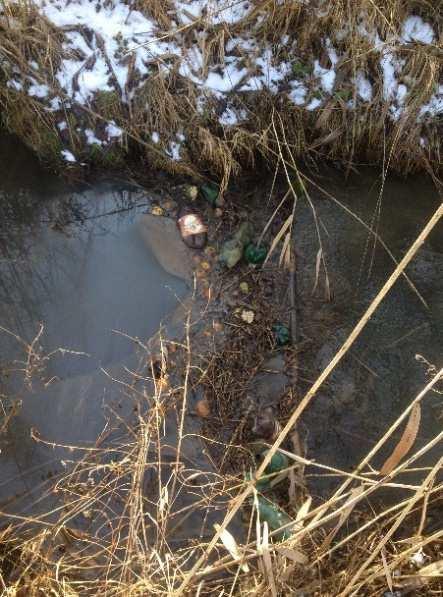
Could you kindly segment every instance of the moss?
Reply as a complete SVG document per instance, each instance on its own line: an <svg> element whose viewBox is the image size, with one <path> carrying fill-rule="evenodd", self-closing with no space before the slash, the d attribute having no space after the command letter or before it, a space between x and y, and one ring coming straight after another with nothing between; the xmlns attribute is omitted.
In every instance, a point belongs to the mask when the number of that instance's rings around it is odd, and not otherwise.
<svg viewBox="0 0 443 597"><path fill-rule="evenodd" d="M292 74L298 79L303 78L308 75L312 74L313 70L312 65L304 63L296 59L291 65Z"/></svg>
<svg viewBox="0 0 443 597"><path fill-rule="evenodd" d="M98 114L107 120L114 120L119 118L122 116L121 103L119 96L116 91L99 91L95 94L94 101L95 106Z"/></svg>

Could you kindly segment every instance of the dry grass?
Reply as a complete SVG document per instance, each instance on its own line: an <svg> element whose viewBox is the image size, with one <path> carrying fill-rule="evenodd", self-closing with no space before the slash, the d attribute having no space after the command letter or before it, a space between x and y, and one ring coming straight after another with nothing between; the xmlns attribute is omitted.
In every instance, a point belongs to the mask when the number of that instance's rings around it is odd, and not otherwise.
<svg viewBox="0 0 443 597"><path fill-rule="evenodd" d="M272 44L277 61L290 61L296 69L308 65L316 58L326 67L329 61L323 40L330 38L343 58L338 65L335 87L320 109L310 112L289 102L283 92L273 96L266 92L234 92L227 100L247 111L246 122L227 128L218 123L219 102L208 98L202 101L198 87L179 76L177 60L168 55L152 61L150 76L129 102L123 101L122 93L138 86L136 74L131 75L124 91L117 85L104 103L98 96L88 107L78 105L67 108L64 115L47 112L39 100L0 84L0 102L4 124L22 138L42 156L59 160L61 146L67 147L83 158L113 166L131 147L153 166L191 175L208 174L219 179L224 189L230 177L251 166L259 154L273 165L276 146L272 131L271 115L277 112L283 121L287 139L296 158L337 160L352 168L353 163L389 161L392 168L403 173L421 169L438 170L440 166L441 121L436 118L417 121L418 108L429 100L441 78L443 21L441 2L376 2L367 0L335 2L320 14L308 4L270 0L255 0L251 11L242 21L228 28L224 25L209 25L204 19L172 32L169 14L170 2L158 0L154 2L137 2L136 7L158 22L159 37L175 37L186 52L204 30L204 73L211 66L223 64L226 42L237 36L253 36L262 46ZM32 76L37 82L46 84L56 96L66 101L54 76L57 65L66 52L62 46L64 32L56 30L28 4L2 1L3 15L0 19L0 67L4 81L18 74L27 81ZM389 48L404 63L404 81L410 87L404 115L395 122L389 116L389 106L383 96L383 81L378 52L374 52L373 45L358 28L363 21L368 30L377 31L382 40L400 31L403 19L413 11L434 24L437 42L427 46L415 43ZM124 140L99 156L87 148L77 129L89 128L98 132L112 118L125 132ZM355 90L349 83L359 69L373 82L372 102L357 102L355 109L349 109L347 101L356 101ZM187 139L181 162L169 160L164 151L176 133L184 133ZM280 41L285 34L298 40L296 57ZM69 127L62 140L56 126L56 118L67 120ZM159 146L150 141L153 130L161 134ZM337 34L347 24L349 35L342 40ZM428 145L422 146L421 137L428 138ZM31 68L30 59L39 67Z"/></svg>
<svg viewBox="0 0 443 597"><path fill-rule="evenodd" d="M248 437L234 429L229 442L220 436L220 427L206 429L208 446L217 442L225 473L196 471L187 458L185 418L191 385L196 379L213 389L212 404L224 427L234 414L229 405L244 392L253 362L246 353L257 355L269 348L268 325L254 327L254 348L246 341L251 329L227 338L224 351L197 358L189 320L184 344L162 343L158 366L154 366L146 353L146 369L134 374L134 383L122 383L123 392L133 399L137 409L135 426L121 425L119 432L98 438L90 447L68 446L71 455L65 462L65 473L41 484L41 504L56 496L47 511L34 517L2 513L1 560L1 581L5 595L165 595L317 595L323 597L358 595L382 595L388 590L406 595L428 595L441 593L443 533L441 525L442 459L436 449L443 444L443 431L414 449L422 409L426 409L429 392L442 392L443 371L425 362L428 382L353 471L344 471L312 460L303 450L297 437L296 420L374 312L441 214L441 206L336 355L292 413L268 455L281 450L289 459L286 484L278 493L278 502L295 522L284 542L275 540L278 529L269 529L258 513L256 484L245 481L243 471L248 469ZM193 513L201 511L201 519L213 507L229 512L227 520L241 507L246 522L243 533L238 521L228 527L233 535L227 534L223 525L216 527L216 535L198 539L191 526L189 539L177 542L177 531ZM321 475L334 475L338 488L323 502L312 501L303 479L307 467ZM23 375L26 382L34 375L41 377L47 357L39 352L39 335L33 343L24 346ZM374 468L373 461L385 445L392 453L381 469ZM434 464L424 468L421 458L433 450ZM389 504L377 498L389 491L396 497ZM246 455L239 460L231 457L235 446ZM226 472L225 459L238 463ZM196 496L192 503L181 502L186 495ZM410 482L409 472L414 471L417 481ZM399 430L404 430L400 440L393 439ZM172 354L177 367L175 371L170 366ZM289 433L292 442L282 444ZM259 478L266 460L256 473Z"/></svg>
<svg viewBox="0 0 443 597"><path fill-rule="evenodd" d="M422 467L420 458L442 444L443 433L429 439L423 448L413 449L419 409L425 409L428 392L441 392L442 370L429 368L429 382L352 472L339 470L310 459L296 443L282 444L287 436L296 437L296 421L382 301L441 214L441 209L406 255L333 360L286 419L286 424L267 456L283 450L289 459L287 492L279 493L279 503L296 522L287 539L279 542L257 515L256 484L244 480L243 469L251 461L240 421L228 440L218 440L219 468L209 476L193 469L184 452L186 437L184 421L192 377L203 379L212 392L212 402L223 425L235 416L232 405L251 377L254 360L237 358L246 345L241 336L204 362L196 364L189 327L184 344L173 347L181 374L175 381L164 349L159 372L149 365L122 389L137 405L136 424L108 437L101 437L90 447L69 446L73 457L66 461L66 472L41 485L41 503L56 495L56 503L35 518L2 512L0 581L5 595L202 595L316 595L320 597L358 595L383 595L387 590L405 595L441 594L443 534L441 523L441 458L437 456L432 467ZM372 103L350 114L340 96L332 97L317 116L268 95L238 98L251 116L245 125L222 131L210 109L203 115L196 109L197 91L173 70L167 75L153 65L152 76L128 106L117 93L96 98L93 106L67 114L71 148L80 152L82 143L76 131L78 124L95 128L113 118L126 132L126 148L136 148L151 164L196 175L209 172L226 186L230 178L261 157L284 168L294 200L304 184L295 164L298 158L341 160L351 167L356 160L387 160L386 168L407 171L438 166L441 142L437 123L424 124L430 145L425 151L418 142L423 131L416 123L416 108L429 97L442 69L438 49L415 47L404 49L410 75L419 81L406 118L394 124L387 117L371 46L356 35L341 69L349 74L359 67L372 73L379 86ZM318 29L330 36L343 21L354 26L362 9L382 34L398 26L411 9L411 2L336 2L326 17L314 20L306 5L265 0L254 2L255 12L264 16L255 34L264 41L277 43L283 34L296 31L306 56L318 55ZM3 2L7 18L1 20L0 62L4 77L10 77L12 66L27 70L30 56L50 74L62 54L63 35L55 30L30 7ZM54 119L38 101L0 85L4 123L48 159L61 146ZM193 512L216 506L230 514L212 536L176 543L177 530ZM182 164L171 163L150 141L151 130L160 130L167 139L181 129L188 134L187 157ZM338 488L326 501L313 504L304 484L304 468L337 478ZM252 27L253 15L231 33L221 26L208 30L207 62L220 60L227 37ZM25 357L19 366L28 384L51 356L40 353L38 340L24 347ZM168 2L139 2L137 7L157 19L164 31L169 29ZM228 538L225 525L241 508L246 519L245 540ZM439 2L413 3L417 10L437 23L442 23ZM382 473L374 468L373 458L388 444L394 454ZM254 328L256 353L270 345L266 324ZM165 440L165 430L170 424L179 431L173 446ZM387 490L395 491L396 499L390 506L376 499ZM208 446L216 445L217 429L207 425ZM193 493L198 500L182 507L181 497ZM186 30L183 43L192 43L193 25ZM412 485L406 478L410 470L421 478ZM394 431L406 430L400 443L395 444ZM280 240L290 240L290 221ZM225 467L227 458L239 466ZM57 89L54 78L44 82ZM231 458L237 447L242 458ZM140 378L146 383L144 391L139 389ZM258 478L266 466L266 459L257 473ZM240 527L228 526L234 536Z"/></svg>

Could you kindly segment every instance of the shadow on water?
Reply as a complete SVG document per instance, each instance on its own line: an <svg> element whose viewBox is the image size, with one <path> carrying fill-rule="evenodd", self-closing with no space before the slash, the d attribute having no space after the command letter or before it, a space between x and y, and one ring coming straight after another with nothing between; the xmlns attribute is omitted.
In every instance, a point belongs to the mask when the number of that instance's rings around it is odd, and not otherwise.
<svg viewBox="0 0 443 597"><path fill-rule="evenodd" d="M308 410L304 420L308 437L308 452L318 461L346 470L352 469L371 449L429 380L428 362L440 368L442 364L441 340L443 333L443 226L440 222L417 253L406 272L417 291L402 277L389 292L348 353L323 386ZM313 295L318 244L316 236L300 233L298 242L300 295L302 299L301 318L304 334L310 341L309 348L302 360L305 377L314 378L326 367L395 268L395 261L358 221L336 203L317 190L313 194L322 236L332 296L331 302L325 299L326 289L324 271L320 276L319 286ZM404 180L390 175L380 195L380 175L375 170L363 170L346 181L336 172L326 172L320 183L343 205L380 235L397 261L401 259L440 204L442 198L428 177L419 174ZM430 392L423 403L421 426L415 448L425 445L440 432L443 407L440 395ZM372 462L374 467L381 465L400 438L403 425ZM306 205L296 223L300 231L313 229L312 210ZM327 493L337 482L334 476L315 479L315 492ZM422 466L433 462L442 446L438 446L419 462Z"/></svg>
<svg viewBox="0 0 443 597"><path fill-rule="evenodd" d="M144 342L158 331L161 320L177 306L178 299L186 294L187 284L163 270L138 233L137 220L149 204L149 196L141 191L110 184L103 184L82 192L71 191L42 169L33 156L10 136L0 138L0 158L5 174L0 181L0 363L2 372L0 389L6 411L8 400L12 409L15 399L22 404L10 422L8 434L3 434L0 468L2 478L11 480L0 487L0 499L28 490L44 476L55 472L47 463L55 456L31 440L31 430L55 441L76 443L94 441L104 427L103 409L114 407L118 392L109 385L102 369L116 372L135 364L136 338ZM39 356L30 375L27 346L33 342L40 330L34 349ZM26 470L33 472L21 477Z"/></svg>

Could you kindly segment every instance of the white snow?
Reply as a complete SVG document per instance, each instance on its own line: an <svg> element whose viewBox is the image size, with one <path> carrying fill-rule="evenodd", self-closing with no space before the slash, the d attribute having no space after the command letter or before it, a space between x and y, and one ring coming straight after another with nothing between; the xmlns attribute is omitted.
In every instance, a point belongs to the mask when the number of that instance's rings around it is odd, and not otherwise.
<svg viewBox="0 0 443 597"><path fill-rule="evenodd" d="M173 160L176 161L180 161L181 157L180 156L180 151L181 147L180 143L179 143L172 141L169 144L168 149L168 153Z"/></svg>
<svg viewBox="0 0 443 597"><path fill-rule="evenodd" d="M242 109L235 109L232 107L228 106L224 111L219 118L219 122L224 126L234 126L247 119L247 114L246 110Z"/></svg>
<svg viewBox="0 0 443 597"><path fill-rule="evenodd" d="M22 91L23 89L23 85L21 82L17 81L14 79L10 79L7 83L7 87L13 89L17 91Z"/></svg>
<svg viewBox="0 0 443 597"><path fill-rule="evenodd" d="M85 129L85 133L87 142L90 145L94 145L94 144L102 146L103 144L101 140L97 138L94 132L90 129Z"/></svg>
<svg viewBox="0 0 443 597"><path fill-rule="evenodd" d="M210 73L204 83L205 86L217 92L225 93L229 92L240 83L242 79L247 73L246 69L237 70L235 65L234 68L226 67L222 74L214 72Z"/></svg>
<svg viewBox="0 0 443 597"><path fill-rule="evenodd" d="M291 84L292 89L289 93L290 99L297 105L304 105L306 98L307 90L303 83L296 81L292 81Z"/></svg>
<svg viewBox="0 0 443 597"><path fill-rule="evenodd" d="M334 86L336 74L334 69L328 69L321 67L321 66L318 60L314 60L314 75L320 79L323 90L328 93L332 92Z"/></svg>
<svg viewBox="0 0 443 597"><path fill-rule="evenodd" d="M61 132L66 129L67 129L67 123L66 121L62 121L58 123L57 126Z"/></svg>
<svg viewBox="0 0 443 597"><path fill-rule="evenodd" d="M321 104L322 103L320 99L316 98L313 98L306 107L307 110L312 111L319 107Z"/></svg>
<svg viewBox="0 0 443 597"><path fill-rule="evenodd" d="M59 98L57 97L55 97L50 100L49 104L52 111L56 111L60 109L61 105L61 102Z"/></svg>
<svg viewBox="0 0 443 597"><path fill-rule="evenodd" d="M383 86L384 98L387 100L391 99L394 95L396 91L397 87L396 71L395 62L393 55L388 49L384 49L380 63L383 73Z"/></svg>
<svg viewBox="0 0 443 597"><path fill-rule="evenodd" d="M70 162L75 162L77 161L73 154L69 151L69 150L65 149L61 151L61 154L65 161Z"/></svg>
<svg viewBox="0 0 443 597"><path fill-rule="evenodd" d="M197 110L201 113L212 108L214 97L228 103L219 117L220 124L227 127L238 125L249 116L230 95L237 91L250 92L265 90L273 94L286 93L293 104L309 111L318 109L323 103L323 95L332 94L341 57L332 44L356 33L346 24L329 38L319 38L329 59L328 68L322 67L319 60L313 60L312 73L297 80L290 61L284 62L280 56L297 56L300 49L294 36L284 35L277 44L271 45L260 36L254 37L263 15L257 14L248 37L237 37L235 25L256 8L255 0L170 0L170 16L174 25L166 38L154 19L134 9L127 0L33 0L40 10L55 26L63 28L65 38L60 66L54 75L61 90L60 95L40 77L38 62L29 61L36 77L21 80L18 68L6 85L41 100L46 109L56 111L70 107L70 100L88 106L98 91L111 91L121 95L122 102L128 102L137 97L138 85L142 85L153 68L150 64L158 60L156 69L165 73L177 63L179 74L197 87ZM384 98L388 104L390 119L397 120L407 109L412 84L403 71L406 61L395 51L398 44L414 43L435 44L437 34L431 23L414 14L406 17L398 33L388 28L382 40L377 31L369 28L370 20L362 13L356 32L370 43L380 67ZM218 26L226 32L224 54L219 60L213 55L208 62L205 49L210 26ZM361 102L370 102L375 91L362 66L346 84L352 83ZM122 129L113 120L107 124L102 142L90 128L83 131L89 144L103 145L124 135ZM419 119L443 114L443 85L419 111ZM180 148L185 139L181 130L166 150L174 160L180 160ZM348 109L356 109L360 104L350 99L347 103ZM152 132L152 143L160 143L159 132ZM319 10L329 10L329 3L324 1ZM61 132L67 127L66 121L57 124ZM134 77L128 86L130 69L134 69Z"/></svg>
<svg viewBox="0 0 443 597"><path fill-rule="evenodd" d="M431 25L425 22L418 16L410 16L404 22L402 30L402 40L407 43L412 41L419 42L426 44L431 44L434 39L434 31Z"/></svg>
<svg viewBox="0 0 443 597"><path fill-rule="evenodd" d="M404 103L404 100L407 94L407 88L404 84L400 84L397 88L397 101L402 104Z"/></svg>
<svg viewBox="0 0 443 597"><path fill-rule="evenodd" d="M110 139L122 137L123 131L120 127L118 127L114 121L110 121L107 125L106 128L106 132L109 140Z"/></svg>
<svg viewBox="0 0 443 597"><path fill-rule="evenodd" d="M47 97L49 93L49 89L47 85L35 83L34 83L29 87L28 91L28 95L36 97L41 98Z"/></svg>
<svg viewBox="0 0 443 597"><path fill-rule="evenodd" d="M81 27L93 33L90 41L78 31L70 31L66 33L67 41L65 45L68 55L62 62L61 68L56 76L58 81L67 95L84 103L89 101L94 93L100 90L112 90L112 77L115 76L123 93L128 76L128 62L124 55L127 49L135 48L135 66L142 75L147 73L144 59L164 53L170 45L156 40L155 25L149 19L120 0L114 0L106 3L87 0L36 0L43 14L57 27ZM78 74L78 90L73 89L73 77ZM150 42L148 47L137 47L146 42ZM73 58L80 53L83 59ZM112 73L106 61L112 66Z"/></svg>
<svg viewBox="0 0 443 597"><path fill-rule="evenodd" d="M359 96L362 100L367 102L371 101L372 97L372 86L368 79L365 77L361 71L358 71L355 79L355 83L357 88L357 92Z"/></svg>
<svg viewBox="0 0 443 597"><path fill-rule="evenodd" d="M435 116L443 113L443 85L440 85L437 93L432 96L428 103L422 106L420 110L419 115L421 117L426 115Z"/></svg>
<svg viewBox="0 0 443 597"><path fill-rule="evenodd" d="M226 23L231 25L236 23L244 17L252 6L250 1L234 0L176 0L176 16L181 24L190 24L199 19L208 23L215 24Z"/></svg>

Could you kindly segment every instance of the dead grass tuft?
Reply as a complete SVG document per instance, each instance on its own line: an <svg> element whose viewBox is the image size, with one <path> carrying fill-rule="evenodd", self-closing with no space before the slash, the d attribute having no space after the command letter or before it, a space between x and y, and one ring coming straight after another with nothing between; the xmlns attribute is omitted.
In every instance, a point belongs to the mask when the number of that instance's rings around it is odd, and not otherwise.
<svg viewBox="0 0 443 597"><path fill-rule="evenodd" d="M98 94L90 108L75 106L49 113L38 97L29 98L19 89L0 83L0 103L3 108L3 120L8 129L16 133L40 154L60 162L60 149L65 147L87 159L93 159L79 130L89 128L96 132L111 120L125 131L125 140L153 165L181 173L217 177L225 189L228 179L254 164L258 152L274 166L273 155L265 150L271 114L277 112L283 121L287 138L296 159L340 161L350 167L359 161L379 162L390 154L392 168L403 173L418 170L438 171L440 167L441 126L437 118L417 118L418 112L434 93L440 81L442 64L441 56L442 16L438 3L393 2L387 3L362 0L352 3L341 1L320 8L290 1L256 0L242 20L227 28L224 24L212 25L204 18L173 31L170 0L140 1L133 5L158 23L160 37L175 38L186 53L198 42L203 52L202 77L212 67L224 68L227 43L238 37L254 37L260 47L273 47L273 63L288 62L296 74L310 86L313 59L317 59L322 67L330 66L325 40L329 39L341 56L332 94L319 93L323 103L320 109L311 112L288 101L284 87L275 95L260 91L240 92L236 89L226 100L246 109L246 119L233 127L220 126L219 119L225 103L206 98L199 87L179 76L176 56L164 56L151 62L151 72L143 84L133 67L124 90L119 88L115 78L112 101ZM0 21L0 64L4 81L23 82L25 89L33 82L46 85L65 103L73 98L63 98L53 74L66 52L63 48L64 32L57 30L28 3L14 3L3 0ZM395 59L404 61L403 80L398 82L407 86L406 107L400 119L393 119L383 93L383 79L379 53L365 31L375 31ZM433 46L411 43L396 47L388 40L400 32L404 18L413 12L434 24L437 41ZM359 70L372 82L373 96L370 102L360 101L351 82ZM172 159L168 146L178 132L186 138L179 161ZM69 123L68 133L59 131L56 125L61 118ZM296 48L281 44L284 37L297 40ZM159 147L151 141L154 131L162 138ZM123 98L136 88L137 92L129 102ZM244 55L244 66L251 69L249 58ZM346 38L340 35L344 27L347 32Z"/></svg>

